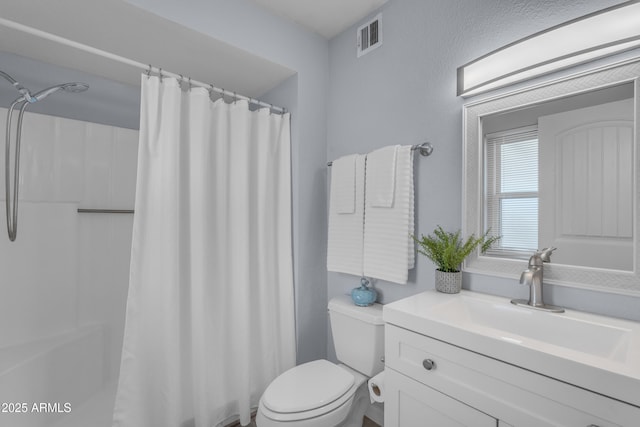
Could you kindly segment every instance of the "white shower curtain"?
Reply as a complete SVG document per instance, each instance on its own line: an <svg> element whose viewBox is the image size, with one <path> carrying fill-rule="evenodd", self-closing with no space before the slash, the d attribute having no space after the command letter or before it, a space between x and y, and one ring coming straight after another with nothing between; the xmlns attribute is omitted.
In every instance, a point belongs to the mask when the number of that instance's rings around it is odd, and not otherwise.
<svg viewBox="0 0 640 427"><path fill-rule="evenodd" d="M291 234L290 115L275 115L266 110L250 111L247 102L226 103L222 100L211 101L207 90L198 87L183 92L175 79L142 76L140 142L129 292L121 368L113 425L119 427L213 427L239 416L242 425L249 424L251 407L256 407L261 394L272 379L295 364L295 343Z"/></svg>

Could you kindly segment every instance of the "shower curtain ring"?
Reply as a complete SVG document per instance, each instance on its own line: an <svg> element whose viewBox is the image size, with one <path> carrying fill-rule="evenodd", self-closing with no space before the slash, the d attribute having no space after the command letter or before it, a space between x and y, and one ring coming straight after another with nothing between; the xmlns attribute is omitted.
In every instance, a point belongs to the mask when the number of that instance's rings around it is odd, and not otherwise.
<svg viewBox="0 0 640 427"><path fill-rule="evenodd" d="M237 102L237 94L234 90L233 95L234 99L233 103L236 104Z"/></svg>
<svg viewBox="0 0 640 427"><path fill-rule="evenodd" d="M190 76L188 79L188 90L191 91L192 87L191 78Z"/></svg>
<svg viewBox="0 0 640 427"><path fill-rule="evenodd" d="M159 75L160 81L162 84L163 79L162 70L162 68L159 68L159 73L158 71Z"/></svg>
<svg viewBox="0 0 640 427"><path fill-rule="evenodd" d="M148 64L148 70L146 70L147 79L148 78L151 76L152 69L152 65L150 64Z"/></svg>

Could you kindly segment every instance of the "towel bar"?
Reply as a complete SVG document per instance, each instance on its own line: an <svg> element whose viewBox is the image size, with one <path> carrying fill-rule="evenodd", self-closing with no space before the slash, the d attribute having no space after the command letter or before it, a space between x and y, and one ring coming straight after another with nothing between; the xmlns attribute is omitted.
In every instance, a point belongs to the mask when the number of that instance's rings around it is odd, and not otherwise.
<svg viewBox="0 0 640 427"><path fill-rule="evenodd" d="M419 153L423 156L430 156L434 150L433 145L429 142L424 142L424 143L412 146L412 150L419 150ZM331 161L327 163L327 166L332 166L333 162Z"/></svg>

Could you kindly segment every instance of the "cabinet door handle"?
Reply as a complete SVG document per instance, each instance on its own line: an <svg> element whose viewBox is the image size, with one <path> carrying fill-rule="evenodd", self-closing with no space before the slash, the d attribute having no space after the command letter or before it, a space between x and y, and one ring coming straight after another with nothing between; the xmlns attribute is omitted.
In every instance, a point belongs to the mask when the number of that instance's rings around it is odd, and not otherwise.
<svg viewBox="0 0 640 427"><path fill-rule="evenodd" d="M435 361L434 361L430 359L424 359L422 363L423 367L427 370L430 371L434 369L435 369L436 365Z"/></svg>

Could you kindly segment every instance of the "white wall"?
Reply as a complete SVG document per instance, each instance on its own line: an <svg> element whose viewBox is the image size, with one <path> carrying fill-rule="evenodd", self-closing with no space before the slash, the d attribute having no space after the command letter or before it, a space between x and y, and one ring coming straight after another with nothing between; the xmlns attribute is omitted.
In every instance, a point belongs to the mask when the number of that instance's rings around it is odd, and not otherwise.
<svg viewBox="0 0 640 427"><path fill-rule="evenodd" d="M105 325L105 344L107 349L105 373L113 377L118 371L124 325L133 216L129 214L82 214L77 212L78 207L91 208L134 209L138 131L27 112L24 119L20 171L20 197L17 240L10 243L3 225L0 237L0 270L3 274L0 284L0 344L6 346L72 330L79 326L96 323ZM5 129L6 109L0 109L0 128ZM4 209L4 173L0 178L1 202ZM0 151L0 162L4 162L4 150Z"/></svg>
<svg viewBox="0 0 640 427"><path fill-rule="evenodd" d="M613 0L585 0L566 2L542 0L528 1L470 0L434 1L410 0L392 0L382 8L383 45L369 54L356 59L355 36L357 25L331 40L329 51L330 66L327 138L327 156L329 160L354 152L366 152L390 144L414 144L429 140L436 148L430 158L416 158L416 234L429 234L438 224L452 231L461 227L462 127L462 106L465 101L456 95L456 68L506 44L549 27L617 3ZM545 295L554 304L626 317L640 316L632 307L637 305L637 299L558 287ZM420 255L407 285L378 282L376 286L383 302L390 302L434 287L434 265ZM466 287L481 291L521 298L528 296L528 290L518 285L517 280L465 274ZM347 292L358 284L356 277L335 273L328 273L328 297Z"/></svg>

